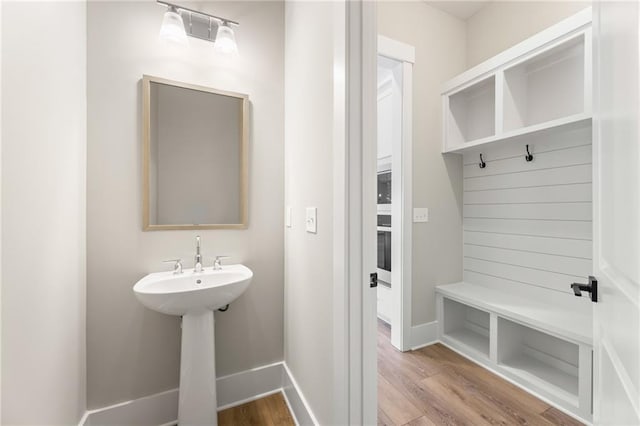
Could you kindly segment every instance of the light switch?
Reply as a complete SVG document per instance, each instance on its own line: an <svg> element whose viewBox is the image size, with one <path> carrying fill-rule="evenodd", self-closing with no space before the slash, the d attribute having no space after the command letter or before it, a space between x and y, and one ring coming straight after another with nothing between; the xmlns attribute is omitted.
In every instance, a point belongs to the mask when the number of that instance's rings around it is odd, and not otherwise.
<svg viewBox="0 0 640 426"><path fill-rule="evenodd" d="M292 210L291 206L286 206L285 211L285 225L287 228L291 228L292 226Z"/></svg>
<svg viewBox="0 0 640 426"><path fill-rule="evenodd" d="M317 208L315 207L307 207L306 210L306 231L310 233L317 233Z"/></svg>
<svg viewBox="0 0 640 426"><path fill-rule="evenodd" d="M429 219L428 208L414 208L413 211L413 222L416 223L424 222L428 222Z"/></svg>

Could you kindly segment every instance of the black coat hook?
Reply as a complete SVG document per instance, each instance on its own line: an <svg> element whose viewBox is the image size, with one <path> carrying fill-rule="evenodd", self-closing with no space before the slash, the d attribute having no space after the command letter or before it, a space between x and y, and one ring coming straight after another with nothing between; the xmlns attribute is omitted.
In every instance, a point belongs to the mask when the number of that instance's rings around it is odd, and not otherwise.
<svg viewBox="0 0 640 426"><path fill-rule="evenodd" d="M483 169L486 167L486 164L484 160L483 159L482 153L480 153L480 161L479 166L482 170Z"/></svg>
<svg viewBox="0 0 640 426"><path fill-rule="evenodd" d="M527 156L526 154L525 158L527 162L531 162L532 161L534 157L533 156L529 151L529 146L527 143L526 148Z"/></svg>

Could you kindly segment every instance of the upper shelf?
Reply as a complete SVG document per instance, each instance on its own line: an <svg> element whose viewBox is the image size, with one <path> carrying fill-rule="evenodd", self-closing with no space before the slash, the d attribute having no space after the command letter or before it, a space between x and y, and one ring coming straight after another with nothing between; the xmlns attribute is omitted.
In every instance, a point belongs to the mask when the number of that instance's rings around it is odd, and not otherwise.
<svg viewBox="0 0 640 426"><path fill-rule="evenodd" d="M591 125L591 7L545 30L464 73L446 83L442 94L444 111L443 152L460 152L502 141L512 141L527 135L551 131L561 128Z"/></svg>

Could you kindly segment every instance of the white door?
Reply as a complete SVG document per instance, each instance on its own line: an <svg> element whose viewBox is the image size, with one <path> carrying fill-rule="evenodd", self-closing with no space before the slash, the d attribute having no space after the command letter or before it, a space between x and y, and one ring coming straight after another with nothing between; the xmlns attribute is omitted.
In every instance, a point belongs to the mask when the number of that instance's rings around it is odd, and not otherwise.
<svg viewBox="0 0 640 426"><path fill-rule="evenodd" d="M640 5L635 2L596 2L594 9L594 45L595 49L594 86L594 272L598 280L599 302L594 304L594 425L640 425L640 225L640 150L638 117L640 97L639 33Z"/></svg>

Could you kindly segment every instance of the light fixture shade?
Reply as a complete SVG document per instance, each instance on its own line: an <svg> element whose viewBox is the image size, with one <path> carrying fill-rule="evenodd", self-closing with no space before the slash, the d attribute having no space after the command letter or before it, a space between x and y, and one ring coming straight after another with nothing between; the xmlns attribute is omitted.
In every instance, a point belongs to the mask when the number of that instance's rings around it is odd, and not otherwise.
<svg viewBox="0 0 640 426"><path fill-rule="evenodd" d="M164 15L160 33L160 39L184 45L188 43L182 17L181 16L174 7L169 7Z"/></svg>
<svg viewBox="0 0 640 426"><path fill-rule="evenodd" d="M218 26L218 28L214 48L215 51L226 55L238 55L238 48L236 42L234 33L232 29L227 22L224 22Z"/></svg>

